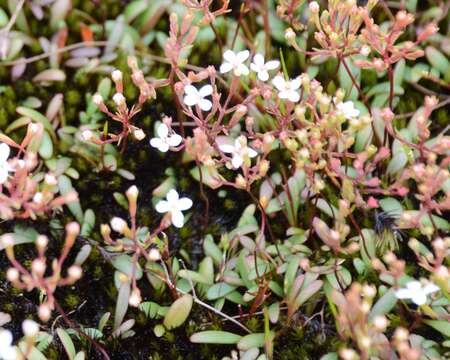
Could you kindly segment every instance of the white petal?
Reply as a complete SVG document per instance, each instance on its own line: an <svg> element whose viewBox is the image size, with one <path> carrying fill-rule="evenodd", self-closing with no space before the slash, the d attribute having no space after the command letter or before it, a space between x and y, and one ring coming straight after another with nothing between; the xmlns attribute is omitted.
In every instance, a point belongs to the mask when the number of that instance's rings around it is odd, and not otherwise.
<svg viewBox="0 0 450 360"><path fill-rule="evenodd" d="M291 83L291 89L296 90L300 88L301 84L301 83L300 79L296 78L296 79L291 80L290 85Z"/></svg>
<svg viewBox="0 0 450 360"><path fill-rule="evenodd" d="M247 60L250 54L251 53L247 50L243 50L245 51L241 51L236 54L236 60L241 63L242 63Z"/></svg>
<svg viewBox="0 0 450 360"><path fill-rule="evenodd" d="M5 143L1 143L0 146L0 163L5 162L8 158L10 154L10 147Z"/></svg>
<svg viewBox="0 0 450 360"><path fill-rule="evenodd" d="M227 144L223 144L219 145L219 148L222 152L227 153L233 153L235 151L235 147L233 145Z"/></svg>
<svg viewBox="0 0 450 360"><path fill-rule="evenodd" d="M227 62L232 63L234 62L236 58L236 55L232 50L228 50L224 52L223 57Z"/></svg>
<svg viewBox="0 0 450 360"><path fill-rule="evenodd" d="M179 199L179 195L178 192L174 189L170 189L166 196L168 202L172 205L177 203Z"/></svg>
<svg viewBox="0 0 450 360"><path fill-rule="evenodd" d="M423 290L425 294L430 294L432 293L440 290L440 288L436 285L432 283L426 284Z"/></svg>
<svg viewBox="0 0 450 360"><path fill-rule="evenodd" d="M15 347L8 347L8 348L4 350L3 349L1 354L4 360L16 360L18 359L17 352Z"/></svg>
<svg viewBox="0 0 450 360"><path fill-rule="evenodd" d="M179 145L182 141L182 137L179 135L175 133L169 137L168 140L168 145L175 147Z"/></svg>
<svg viewBox="0 0 450 360"><path fill-rule="evenodd" d="M257 65L253 63L250 64L250 69L255 72L257 73L261 71L261 68Z"/></svg>
<svg viewBox="0 0 450 360"><path fill-rule="evenodd" d="M184 103L188 106L193 106L197 104L198 102L198 97L193 95L186 95L183 100Z"/></svg>
<svg viewBox="0 0 450 360"><path fill-rule="evenodd" d="M427 295L422 292L416 292L411 299L415 304L420 306L421 305L425 304L427 300Z"/></svg>
<svg viewBox="0 0 450 360"><path fill-rule="evenodd" d="M233 168L237 169L240 168L243 163L243 158L239 155L235 154L232 159L232 164Z"/></svg>
<svg viewBox="0 0 450 360"><path fill-rule="evenodd" d="M284 91L279 91L278 96L281 99L288 99L290 95L291 92L286 90L282 90Z"/></svg>
<svg viewBox="0 0 450 360"><path fill-rule="evenodd" d="M165 200L160 200L155 206L156 211L159 213L165 213L169 211L170 209L169 202Z"/></svg>
<svg viewBox="0 0 450 360"><path fill-rule="evenodd" d="M256 54L255 54L253 58L253 62L259 67L263 67L264 65L264 58L262 54L258 53Z"/></svg>
<svg viewBox="0 0 450 360"><path fill-rule="evenodd" d="M285 79L281 76L277 75L277 77L276 75L272 81L273 85L280 91L281 91L285 90L286 84L286 83Z"/></svg>
<svg viewBox="0 0 450 360"><path fill-rule="evenodd" d="M263 71L258 72L258 78L262 81L267 81L269 78L269 73L265 70L261 70Z"/></svg>
<svg viewBox="0 0 450 360"><path fill-rule="evenodd" d="M166 124L162 123L161 123L158 128L157 131L158 136L161 138L166 138L168 134L168 128Z"/></svg>
<svg viewBox="0 0 450 360"><path fill-rule="evenodd" d="M409 289L402 288L395 291L395 294L398 299L408 299L412 298L413 294Z"/></svg>
<svg viewBox="0 0 450 360"><path fill-rule="evenodd" d="M203 86L199 91L199 94L201 97L205 97L211 95L213 93L213 89L212 86L208 84L208 85Z"/></svg>
<svg viewBox="0 0 450 360"><path fill-rule="evenodd" d="M8 177L8 172L6 168L2 167L0 167L0 184L4 184L6 181Z"/></svg>
<svg viewBox="0 0 450 360"><path fill-rule="evenodd" d="M0 337L2 340L1 342L7 346L10 346L13 340L13 337L10 331L1 329L3 330L0 330Z"/></svg>
<svg viewBox="0 0 450 360"><path fill-rule="evenodd" d="M198 96L199 93L197 89L192 85L188 85L184 87L184 91L186 95L189 95Z"/></svg>
<svg viewBox="0 0 450 360"><path fill-rule="evenodd" d="M415 281L411 281L406 284L406 288L413 292L417 291L421 291L422 289L422 285L420 281L414 280Z"/></svg>
<svg viewBox="0 0 450 360"><path fill-rule="evenodd" d="M193 204L192 200L186 197L182 197L184 198L180 198L178 202L178 206L177 206L179 210L187 210L191 208Z"/></svg>
<svg viewBox="0 0 450 360"><path fill-rule="evenodd" d="M184 223L184 216L182 212L180 211L175 210L171 212L171 217L172 223L175 227L179 228L183 227Z"/></svg>
<svg viewBox="0 0 450 360"><path fill-rule="evenodd" d="M267 70L273 70L277 69L280 65L280 62L277 60L270 60L272 61L268 61L264 66Z"/></svg>
<svg viewBox="0 0 450 360"><path fill-rule="evenodd" d="M238 76L242 75L247 76L249 74L249 70L247 66L244 64L239 64L235 70L235 75Z"/></svg>
<svg viewBox="0 0 450 360"><path fill-rule="evenodd" d="M211 110L212 106L212 102L211 101L206 99L202 99L199 104L200 108L204 111L208 111Z"/></svg>
<svg viewBox="0 0 450 360"><path fill-rule="evenodd" d="M248 156L251 158L253 158L257 156L258 154L254 149L250 148L248 148Z"/></svg>
<svg viewBox="0 0 450 360"><path fill-rule="evenodd" d="M294 102L294 103L299 101L300 100L300 96L297 92L293 91L291 91L290 93L289 91L289 95L288 97L289 101Z"/></svg>
<svg viewBox="0 0 450 360"><path fill-rule="evenodd" d="M152 138L150 141L150 145L155 148L159 148L163 143L163 141L159 138Z"/></svg>
<svg viewBox="0 0 450 360"><path fill-rule="evenodd" d="M227 62L223 63L220 67L220 72L222 73L226 73L232 70L233 69L233 65L229 62Z"/></svg>

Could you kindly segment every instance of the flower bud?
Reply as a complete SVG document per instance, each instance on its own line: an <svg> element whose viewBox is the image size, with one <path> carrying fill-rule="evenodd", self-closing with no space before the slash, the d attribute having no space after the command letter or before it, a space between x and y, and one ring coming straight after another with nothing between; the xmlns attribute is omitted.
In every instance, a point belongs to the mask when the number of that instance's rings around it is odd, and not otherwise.
<svg viewBox="0 0 450 360"><path fill-rule="evenodd" d="M115 83L116 82L122 81L123 76L121 71L116 69L117 70L115 70L111 73L111 77Z"/></svg>
<svg viewBox="0 0 450 360"><path fill-rule="evenodd" d="M6 234L1 237L1 243L4 248L12 247L14 244L14 240L13 236L9 234Z"/></svg>
<svg viewBox="0 0 450 360"><path fill-rule="evenodd" d="M22 330L25 336L28 337L34 337L38 334L39 330L39 325L34 321L30 319L27 319L22 322Z"/></svg>
<svg viewBox="0 0 450 360"><path fill-rule="evenodd" d="M82 140L86 141L90 141L93 137L93 132L90 130L84 130L83 132L82 130L81 136Z"/></svg>
<svg viewBox="0 0 450 360"><path fill-rule="evenodd" d="M99 105L103 103L103 97L98 93L96 93L94 94L92 99L94 104L98 106Z"/></svg>
<svg viewBox="0 0 450 360"><path fill-rule="evenodd" d="M38 249L43 251L47 246L48 244L48 240L47 236L43 235L39 235L36 239L36 246Z"/></svg>
<svg viewBox="0 0 450 360"><path fill-rule="evenodd" d="M315 1L313 1L309 3L309 10L313 13L318 13L320 9L319 4Z"/></svg>
<svg viewBox="0 0 450 360"><path fill-rule="evenodd" d="M126 100L122 93L116 93L115 95L114 93L113 99L114 103L119 107L125 104Z"/></svg>
<svg viewBox="0 0 450 360"><path fill-rule="evenodd" d="M45 176L45 182L49 185L56 185L57 183L56 177L52 174L48 173Z"/></svg>
<svg viewBox="0 0 450 360"><path fill-rule="evenodd" d="M139 141L143 140L146 136L143 130L141 129L137 129L133 131L133 136Z"/></svg>
<svg viewBox="0 0 450 360"><path fill-rule="evenodd" d="M138 307L142 300L139 289L136 288L135 290L134 288L129 298L129 305L134 307Z"/></svg>
<svg viewBox="0 0 450 360"><path fill-rule="evenodd" d="M82 270L80 266L76 265L72 265L68 270L68 274L69 278L73 281L76 281L80 279L82 275Z"/></svg>
<svg viewBox="0 0 450 360"><path fill-rule="evenodd" d="M148 255L150 261L155 261L155 262L160 260L161 259L161 255L158 249L156 248L151 248Z"/></svg>
<svg viewBox="0 0 450 360"><path fill-rule="evenodd" d="M122 234L127 228L128 226L126 222L122 218L118 217L113 217L110 222L111 226L112 229L118 233Z"/></svg>
<svg viewBox="0 0 450 360"><path fill-rule="evenodd" d="M13 283L19 280L19 271L15 268L9 268L7 271L6 278L7 276L8 281L12 282Z"/></svg>
<svg viewBox="0 0 450 360"><path fill-rule="evenodd" d="M50 319L51 315L51 310L48 304L41 304L39 307L38 311L38 315L41 320L43 321L47 321Z"/></svg>

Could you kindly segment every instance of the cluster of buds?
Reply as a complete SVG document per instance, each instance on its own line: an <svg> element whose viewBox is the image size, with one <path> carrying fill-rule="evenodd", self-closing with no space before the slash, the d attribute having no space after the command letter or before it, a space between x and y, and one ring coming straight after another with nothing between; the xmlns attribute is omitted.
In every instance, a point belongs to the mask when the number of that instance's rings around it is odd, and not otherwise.
<svg viewBox="0 0 450 360"><path fill-rule="evenodd" d="M438 31L437 25L433 24L427 25L424 31L420 34L415 42L407 41L397 45L394 45L403 33L407 26L414 22L414 16L402 10L397 13L390 29L386 32L380 29L370 17L368 13L363 13L362 17L366 26L361 32L360 40L372 49L372 53L380 56L369 60L355 60L355 65L365 68L371 68L377 71L382 71L392 67L392 65L402 59L413 60L424 55L423 50L417 48L417 45Z"/></svg>
<svg viewBox="0 0 450 360"><path fill-rule="evenodd" d="M129 304L136 307L140 304L141 300L140 290L137 285L137 269L139 260L142 256L148 263L153 263L161 259L161 254L155 242L158 233L162 230L161 227L154 233L150 234L147 229L144 234L141 229L136 226L137 202L139 192L136 186L132 185L126 192L126 196L128 200L128 206L131 222L131 226L123 219L119 217L113 217L110 222L110 225L106 224L102 224L100 230L105 243L108 245L107 250L116 253L132 254L132 263L131 278L122 279L132 284L132 290L129 299ZM113 239L111 235L111 229L123 237Z"/></svg>
<svg viewBox="0 0 450 360"><path fill-rule="evenodd" d="M384 334L389 324L385 316L381 315L371 318L369 316L376 294L376 288L370 285L362 285L358 283L353 283L348 291L344 294L335 290L333 293L333 300L338 310L337 321L339 335L345 340L349 340L353 341L357 351L350 348L341 349L339 353L342 359L346 360L359 359L368 359L372 356L378 355L381 358L389 358L388 354L392 351L388 340Z"/></svg>
<svg viewBox="0 0 450 360"><path fill-rule="evenodd" d="M27 269L15 258L14 249L14 237L10 234L6 234L1 237L1 243L5 250L8 258L12 265L7 271L7 278L14 286L27 291L38 289L46 296L44 302L39 306L38 315L42 321L48 321L55 306L56 300L54 294L57 287L71 285L81 278L82 274L82 270L80 266L76 265L69 266L66 277L62 276L63 269L63 265L79 233L80 229L79 224L74 221L66 225L66 236L63 248L59 258L53 259L51 266L52 274L47 276L48 268L46 253L48 242L48 238L44 235L39 235L36 239L36 246L38 255L31 263L31 269Z"/></svg>
<svg viewBox="0 0 450 360"><path fill-rule="evenodd" d="M116 108L116 112L112 112L105 103L103 97L98 93L93 95L93 103L98 106L99 110L106 114L114 121L121 123L122 127L121 132L117 134L105 132L97 136L90 130L86 130L82 132L82 136L83 140L91 142L98 145L104 145L112 143L117 143L119 144L127 138L129 134L132 134L136 140L140 141L144 139L146 135L143 130L133 125L132 121L136 114L140 112L145 102L150 98L156 97L155 88L145 81L143 74L139 69L135 58L129 58L129 65L132 70L132 81L140 89L140 95L137 103L129 107L124 94L123 73L119 70L114 70L111 75L112 79L115 84L115 93L112 98Z"/></svg>
<svg viewBox="0 0 450 360"><path fill-rule="evenodd" d="M77 192L73 191L58 196L59 191L57 178L51 173L37 175L33 173L36 169L39 163L37 153L38 147L41 141L43 132L43 127L41 124L29 123L26 134L20 145L4 134L0 134L0 139L3 143L1 148L9 155L11 148L17 149L17 153L9 159L5 158L0 166L7 172L3 183L0 184L0 219L7 220L18 218L28 218L35 219L53 210L60 209L62 205L76 201L78 198Z"/></svg>
<svg viewBox="0 0 450 360"><path fill-rule="evenodd" d="M203 13L203 18L199 22L199 24L209 24L214 23L216 17L223 15L231 11L228 9L230 0L221 0L223 6L213 11L210 10L211 5L213 4L213 0L182 0L182 3L189 9L194 11L198 11Z"/></svg>

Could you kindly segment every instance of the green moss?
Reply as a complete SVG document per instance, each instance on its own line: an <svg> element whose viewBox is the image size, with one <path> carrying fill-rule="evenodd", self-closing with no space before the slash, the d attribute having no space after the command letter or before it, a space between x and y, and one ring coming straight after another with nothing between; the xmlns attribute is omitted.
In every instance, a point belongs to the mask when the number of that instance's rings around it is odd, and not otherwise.
<svg viewBox="0 0 450 360"><path fill-rule="evenodd" d="M64 301L64 303L68 308L73 309L77 307L81 302L80 297L77 295L73 294L70 294L66 295L63 301Z"/></svg>

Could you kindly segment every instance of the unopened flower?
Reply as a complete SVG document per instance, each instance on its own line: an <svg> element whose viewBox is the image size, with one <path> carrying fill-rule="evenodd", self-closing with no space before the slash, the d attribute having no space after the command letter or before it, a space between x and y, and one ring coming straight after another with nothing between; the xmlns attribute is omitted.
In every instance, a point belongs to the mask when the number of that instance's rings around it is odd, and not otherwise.
<svg viewBox="0 0 450 360"><path fill-rule="evenodd" d="M92 100L93 98L93 103L97 105L101 105L99 104L103 103L103 98L99 93L95 93L97 94L94 94Z"/></svg>
<svg viewBox="0 0 450 360"><path fill-rule="evenodd" d="M121 81L123 76L121 71L116 69L117 70L114 70L111 74L112 79L116 82Z"/></svg>
<svg viewBox="0 0 450 360"><path fill-rule="evenodd" d="M170 213L171 217L171 222L175 227L180 228L184 225L184 216L182 212L191 208L193 204L192 200L186 197L180 198L178 192L172 188L167 194L166 200L162 200L157 203L155 207L157 212L162 213Z"/></svg>
<svg viewBox="0 0 450 360"><path fill-rule="evenodd" d="M436 284L430 283L424 285L419 281L414 280L407 283L405 288L401 288L396 290L395 294L398 299L408 299L417 305L424 305L427 301L427 297L428 295L437 291L440 289Z"/></svg>
<svg viewBox="0 0 450 360"><path fill-rule="evenodd" d="M278 91L278 97L281 99L286 99L294 103L300 101L300 95L298 91L301 85L301 81L298 78L290 80L285 80L283 76L277 75L272 81L274 85Z"/></svg>
<svg viewBox="0 0 450 360"><path fill-rule="evenodd" d="M248 50L241 51L236 53L231 50L226 50L223 55L224 61L220 67L220 73L226 73L233 70L235 76L248 75L249 73L249 69L244 63L248 58L250 54Z"/></svg>
<svg viewBox="0 0 450 360"><path fill-rule="evenodd" d="M346 119L351 120L360 115L360 111L354 107L354 105L353 101L349 101L336 103L336 98L333 99L336 105L336 107L343 115Z"/></svg>
<svg viewBox="0 0 450 360"><path fill-rule="evenodd" d="M154 261L159 261L161 259L161 255L158 249L156 248L151 248L148 255L149 260Z"/></svg>
<svg viewBox="0 0 450 360"><path fill-rule="evenodd" d="M133 131L133 136L139 141L143 140L145 137L146 136L145 133L142 129L137 129Z"/></svg>
<svg viewBox="0 0 450 360"><path fill-rule="evenodd" d="M84 141L88 141L92 139L93 137L94 136L92 131L90 130L84 130L83 132L82 130L81 137Z"/></svg>
<svg viewBox="0 0 450 360"><path fill-rule="evenodd" d="M5 143L1 143L0 146L0 184L1 184L5 183L9 175L9 172L13 172L15 170L9 165L8 161L8 158L10 154L10 147Z"/></svg>
<svg viewBox="0 0 450 360"><path fill-rule="evenodd" d="M182 141L182 137L174 132L169 135L169 130L166 124L162 123L157 129L157 133L158 137L152 138L150 141L150 145L155 148L162 152L167 152L169 149L169 147L175 147L179 145Z"/></svg>
<svg viewBox="0 0 450 360"><path fill-rule="evenodd" d="M11 332L7 330L1 329L0 332L0 359L7 360L16 360L17 358L17 352L16 348L12 345L13 339Z"/></svg>
<svg viewBox="0 0 450 360"><path fill-rule="evenodd" d="M213 93L213 89L211 85L206 85L200 88L200 90L191 85L187 85L184 89L185 95L184 99L184 103L189 106L194 106L198 105L202 111L209 111L212 107L212 102L205 98Z"/></svg>
<svg viewBox="0 0 450 360"><path fill-rule="evenodd" d="M25 336L30 337L34 337L38 334L39 330L39 325L34 321L30 319L27 319L22 322L22 330Z"/></svg>
<svg viewBox="0 0 450 360"><path fill-rule="evenodd" d="M277 69L281 63L277 60L273 60L266 62L265 61L263 55L262 55L258 53L253 57L253 61L250 65L251 70L257 73L257 75L258 79L262 81L266 81L269 79L269 75L268 71Z"/></svg>
<svg viewBox="0 0 450 360"><path fill-rule="evenodd" d="M126 222L126 221L119 217L113 217L110 222L111 226L112 229L118 233L123 233L128 226Z"/></svg>
<svg viewBox="0 0 450 360"><path fill-rule="evenodd" d="M113 95L113 100L116 105L116 106L120 106L124 104L125 104L126 100L123 94L121 93L117 93Z"/></svg>
<svg viewBox="0 0 450 360"><path fill-rule="evenodd" d="M219 149L225 153L229 153L232 154L232 160L231 162L234 169L237 169L241 167L246 157L253 158L257 156L257 152L253 149L247 146L247 140L244 136L240 136L235 140L234 145L229 144L225 144L219 145Z"/></svg>

